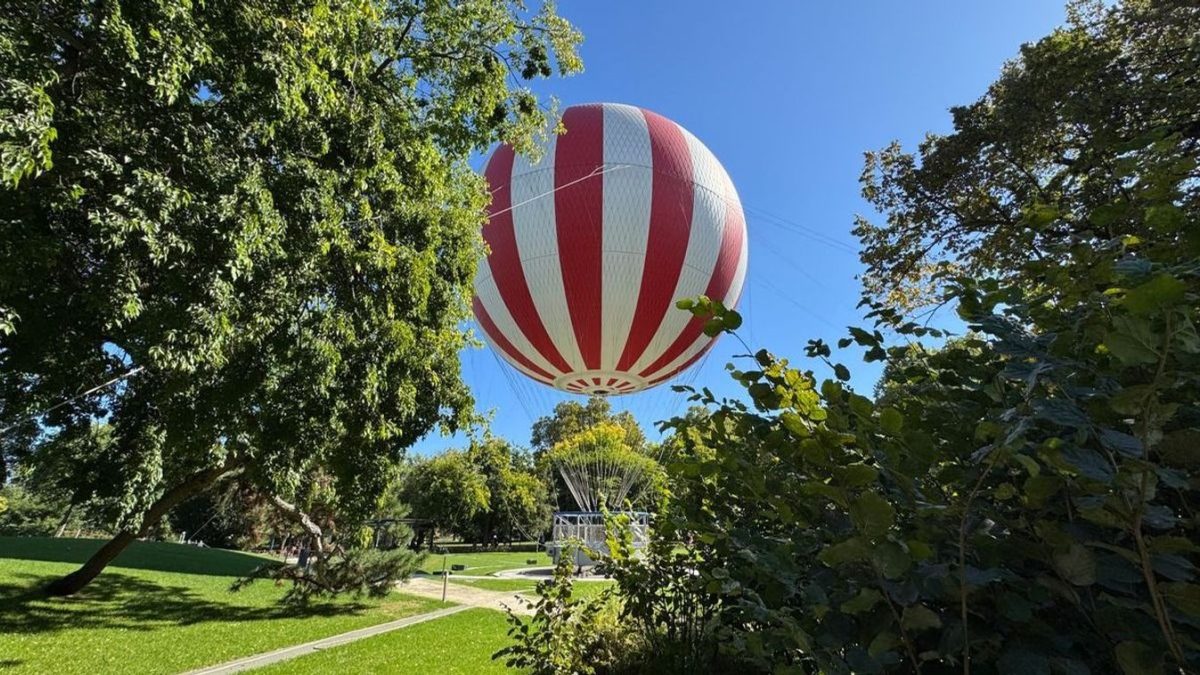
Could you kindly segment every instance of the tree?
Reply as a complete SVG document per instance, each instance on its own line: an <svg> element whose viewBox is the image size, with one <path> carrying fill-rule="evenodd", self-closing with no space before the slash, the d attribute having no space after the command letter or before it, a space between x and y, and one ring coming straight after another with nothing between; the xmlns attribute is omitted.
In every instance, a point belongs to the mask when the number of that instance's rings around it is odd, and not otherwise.
<svg viewBox="0 0 1200 675"><path fill-rule="evenodd" d="M491 496L485 477L463 451L448 451L434 457L417 462L406 476L402 497L411 506L415 517L433 519L442 528L464 538L470 538L476 518L489 511Z"/></svg>
<svg viewBox="0 0 1200 675"><path fill-rule="evenodd" d="M869 157L866 190L886 217L886 226L861 230L873 279L867 279L867 327L853 327L837 346L887 364L875 400L851 390L849 370L821 340L805 349L814 370L803 370L763 349L731 370L746 400L718 400L705 388L693 393L709 414L677 418L668 424L685 448L671 468L673 498L656 522L654 546L640 559L618 545L612 571L622 591L627 622L652 636L674 635L682 647L649 653L729 660L732 667L762 672L1163 673L1200 669L1196 499L1200 429L1200 228L1196 89L1186 85L1199 62L1200 9L1193 3L1129 1L1112 6L1074 4L1072 24L1025 49L978 105L955 110L955 133L923 143L919 156ZM970 333L954 340L903 310L911 299L955 306ZM713 303L683 303L718 329L733 330L741 321ZM916 295L892 292L907 282L935 282ZM931 259L951 263L935 278L921 267ZM654 671L683 671L681 658Z"/></svg>
<svg viewBox="0 0 1200 675"><path fill-rule="evenodd" d="M631 448L626 444L627 430L613 422L603 422L568 437L558 443L543 455L543 460L559 481L561 495L570 495L580 510L593 511L624 508L624 499L643 505L653 504L656 500L652 487L660 484L661 466L653 459Z"/></svg>
<svg viewBox="0 0 1200 675"><path fill-rule="evenodd" d="M401 498L411 504L416 516L435 520L440 527L454 533L465 541L488 543L499 540L510 541L515 538L534 538L550 525L550 506L546 485L533 471L527 456L504 439L488 436L473 441L466 451L450 451L416 463L405 478Z"/></svg>
<svg viewBox="0 0 1200 675"><path fill-rule="evenodd" d="M465 160L498 139L527 150L549 116L520 81L578 70L577 33L547 5L528 13L519 2L330 2L102 3L59 0L16 5L0 17L0 374L0 408L6 424L26 433L70 434L103 415L112 427L113 444L102 458L113 481L98 485L79 472L76 484L113 497L120 506L116 536L79 570L51 586L51 592L68 595L88 583L132 540L149 532L171 508L233 474L252 482L290 516L305 520L294 505L298 477L328 470L343 511L368 513L406 447L438 425L454 429L470 412L470 397L459 376L459 360L487 195Z"/></svg>
<svg viewBox="0 0 1200 675"><path fill-rule="evenodd" d="M1200 69L1200 49L1193 38L1200 28L1200 11L1190 0L1126 1L1110 7L1096 0L1071 4L1069 25L1023 48L979 101L951 109L955 132L946 136L930 135L912 155L896 144L868 155L862 181L864 197L887 218L883 224L859 217L856 232L863 240L864 283L874 297L905 306L937 300L947 272L1012 279L1031 255L1045 258L1062 241L1097 242L1121 233L1140 238L1168 226L1194 244L1200 234L1186 228L1200 208L1195 159L1200 138L1200 92L1189 77ZM1159 199L1165 189L1179 196L1168 204Z"/></svg>
<svg viewBox="0 0 1200 675"><path fill-rule="evenodd" d="M541 454L570 437L602 423L614 423L625 431L625 442L632 450L641 451L647 446L645 436L635 418L627 410L614 414L609 399L593 395L584 405L574 400L564 401L556 405L551 415L541 417L534 423L531 433L531 443L535 459L540 458Z"/></svg>
<svg viewBox="0 0 1200 675"><path fill-rule="evenodd" d="M501 539L509 541L515 538L534 539L549 527L551 514L547 485L534 473L528 456L505 440L490 436L473 442L467 451L467 458L483 477L488 488L489 498L488 508L477 516L470 538L475 541L485 543Z"/></svg>

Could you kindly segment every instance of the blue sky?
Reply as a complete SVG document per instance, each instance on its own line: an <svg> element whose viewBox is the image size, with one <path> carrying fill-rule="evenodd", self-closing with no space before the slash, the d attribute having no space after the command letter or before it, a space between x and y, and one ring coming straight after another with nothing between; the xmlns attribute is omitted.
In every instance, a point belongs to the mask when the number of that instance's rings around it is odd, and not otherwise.
<svg viewBox="0 0 1200 675"><path fill-rule="evenodd" d="M747 343L802 362L805 340L819 336L832 344L859 320L856 243L850 233L855 214L873 215L858 193L863 151L880 148L896 138L910 149L928 132L950 131L948 107L976 100L1023 43L1040 38L1064 20L1063 5L1053 0L953 0L826 2L791 0L735 4L705 0L685 2L562 0L558 10L584 32L584 74L539 85L539 94L557 96L564 105L605 100L653 109L686 127L712 150L731 175L746 209L750 243L748 280L740 308L746 321L741 332ZM522 379L484 347L463 352L463 370L481 411L493 410L492 432L525 445L534 419L568 397ZM649 392L612 399L615 408L631 410L653 438L655 422L686 409L687 403L665 385ZM742 349L734 340L723 339L703 362L679 379L734 397L739 392L723 368ZM864 364L854 352L843 354L858 391L870 392L879 374L879 366ZM464 444L463 438L432 435L416 445L414 453L427 454ZM823 375L820 364L801 364Z"/></svg>

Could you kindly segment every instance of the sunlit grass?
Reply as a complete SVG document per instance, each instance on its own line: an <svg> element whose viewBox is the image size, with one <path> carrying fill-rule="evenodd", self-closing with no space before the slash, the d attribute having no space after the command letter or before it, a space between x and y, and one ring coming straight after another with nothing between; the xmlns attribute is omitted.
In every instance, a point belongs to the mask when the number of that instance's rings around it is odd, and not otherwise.
<svg viewBox="0 0 1200 675"><path fill-rule="evenodd" d="M304 608L284 607L277 602L287 588L260 581L237 593L228 591L233 580L262 562L264 558L246 554L171 544L137 542L86 589L69 598L45 598L37 592L48 581L71 571L100 543L86 540L0 538L0 668L6 673L176 673L349 631L446 606L439 602L395 593L381 600L353 599L314 603Z"/></svg>

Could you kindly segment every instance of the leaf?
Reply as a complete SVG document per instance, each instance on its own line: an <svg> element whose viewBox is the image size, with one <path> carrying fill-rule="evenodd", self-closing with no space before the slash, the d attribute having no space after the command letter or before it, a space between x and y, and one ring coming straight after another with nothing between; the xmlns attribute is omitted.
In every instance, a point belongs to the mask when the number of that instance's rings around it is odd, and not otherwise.
<svg viewBox="0 0 1200 675"><path fill-rule="evenodd" d="M905 608L902 617L901 623L902 627L909 631L918 632L923 630L940 628L942 623L938 614L923 605L917 604Z"/></svg>
<svg viewBox="0 0 1200 675"><path fill-rule="evenodd" d="M833 470L833 477L837 482L845 487L860 487L874 482L878 476L878 470L873 467L860 463L856 463L842 467L835 467Z"/></svg>
<svg viewBox="0 0 1200 675"><path fill-rule="evenodd" d="M1054 495L1061 487L1061 479L1051 475L1036 475L1026 480L1023 487L1029 505L1036 508L1040 508L1050 496Z"/></svg>
<svg viewBox="0 0 1200 675"><path fill-rule="evenodd" d="M1108 449L1129 457L1137 458L1143 456L1144 450L1141 440L1129 434L1112 429L1105 428L1100 431L1099 438L1102 445Z"/></svg>
<svg viewBox="0 0 1200 675"><path fill-rule="evenodd" d="M1161 653L1140 642L1126 641L1117 645L1115 649L1115 655L1118 663L1125 675L1162 675L1162 662Z"/></svg>
<svg viewBox="0 0 1200 675"><path fill-rule="evenodd" d="M851 375L849 369L840 363L834 365L835 376L842 381L846 381L850 379Z"/></svg>
<svg viewBox="0 0 1200 675"><path fill-rule="evenodd" d="M889 407L880 411L880 425L884 432L893 437L900 435L903 425L904 420L903 416L898 410Z"/></svg>
<svg viewBox="0 0 1200 675"><path fill-rule="evenodd" d="M884 534L894 523L895 509L880 494L873 492L865 492L854 501L850 508L850 514L855 525L860 531L869 536L878 536Z"/></svg>
<svg viewBox="0 0 1200 675"><path fill-rule="evenodd" d="M1164 583L1159 586L1165 599L1174 607L1189 616L1200 617L1200 586L1191 583L1175 582L1173 583Z"/></svg>
<svg viewBox="0 0 1200 675"><path fill-rule="evenodd" d="M872 559L878 567L881 574L890 579L895 579L903 576L911 566L911 560L907 551L900 544L890 541L886 541L877 545L872 552Z"/></svg>
<svg viewBox="0 0 1200 675"><path fill-rule="evenodd" d="M876 604L882 600L882 596L880 592L872 588L864 588L853 598L843 603L840 608L842 612L849 614L856 614L868 611L873 608Z"/></svg>
<svg viewBox="0 0 1200 675"><path fill-rule="evenodd" d="M1150 314L1161 308L1169 307L1177 304L1183 300L1187 288L1185 283L1166 273L1162 273L1127 292L1122 303L1131 313L1143 315Z"/></svg>
<svg viewBox="0 0 1200 675"><path fill-rule="evenodd" d="M1094 450L1087 448L1073 447L1061 452L1061 457L1082 476L1101 482L1111 482L1114 476L1112 467L1106 458Z"/></svg>
<svg viewBox="0 0 1200 675"><path fill-rule="evenodd" d="M1155 363L1158 359L1155 336L1149 324L1143 319L1118 315L1113 321L1114 329L1105 336L1104 345L1112 354L1126 366L1131 366Z"/></svg>
<svg viewBox="0 0 1200 675"><path fill-rule="evenodd" d="M836 567L847 563L864 561L870 558L871 552L869 545L861 539L856 537L827 547L818 554L818 560L831 567Z"/></svg>
<svg viewBox="0 0 1200 675"><path fill-rule="evenodd" d="M1090 425L1090 421L1087 415L1076 405L1071 401L1060 399L1043 399L1033 401L1032 406L1038 418L1063 426L1073 428L1083 428Z"/></svg>
<svg viewBox="0 0 1200 675"><path fill-rule="evenodd" d="M1096 564L1094 556L1090 550L1081 544L1072 543L1066 552L1054 553L1053 558L1055 567L1059 574L1070 583L1077 586L1088 586L1094 584L1096 579Z"/></svg>
<svg viewBox="0 0 1200 675"><path fill-rule="evenodd" d="M1034 458L1024 454L1017 453L1011 456L1016 461L1022 465L1031 477L1037 477L1040 473L1040 466Z"/></svg>

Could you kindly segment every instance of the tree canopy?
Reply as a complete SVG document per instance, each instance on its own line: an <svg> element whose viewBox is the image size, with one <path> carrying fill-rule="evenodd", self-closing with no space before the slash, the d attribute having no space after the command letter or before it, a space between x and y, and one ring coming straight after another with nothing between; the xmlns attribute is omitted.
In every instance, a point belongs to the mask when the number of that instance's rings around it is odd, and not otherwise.
<svg viewBox="0 0 1200 675"><path fill-rule="evenodd" d="M236 471L266 492L287 497L317 465L329 472L344 509L368 513L406 447L438 425L454 429L471 411L471 398L459 375L459 358L487 195L467 164L468 155L502 139L526 150L551 116L521 81L578 70L578 33L546 4L528 12L521 3L484 0L447 3L240 0L236 2L94 3L62 0L19 4L0 15L0 360L0 417L7 432L31 438L84 435L96 416L108 419L114 441L93 456L108 469L104 482L77 471L78 488L104 493L120 504L119 534L90 564L54 589L67 594L89 580L125 545L174 505ZM29 445L6 444L7 462L29 453ZM36 462L46 446L34 442Z"/></svg>
<svg viewBox="0 0 1200 675"><path fill-rule="evenodd" d="M700 664L723 671L822 673L1175 673L1200 669L1200 589L1196 507L1200 438L1200 253L1198 93L1200 10L1193 2L1128 0L1117 4L1072 3L1070 24L1022 50L981 102L954 110L954 133L925 141L914 156L895 148L867 158L864 191L882 213L884 225L860 224L868 266L865 327L852 327L836 348L814 339L806 346L809 370L763 349L730 368L744 397L718 400L708 388L693 390L693 401L707 408L670 421L679 456L670 466L672 496L657 520L652 545L634 557L629 538L614 533L612 571L622 591L622 622L637 632L642 672L694 672ZM851 389L849 368L838 359L852 347L867 361L886 364L874 399ZM948 340L932 315L916 316L905 307L922 301L953 307L969 332ZM741 320L714 302L681 303L720 330L735 330Z"/></svg>

